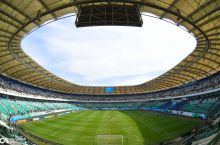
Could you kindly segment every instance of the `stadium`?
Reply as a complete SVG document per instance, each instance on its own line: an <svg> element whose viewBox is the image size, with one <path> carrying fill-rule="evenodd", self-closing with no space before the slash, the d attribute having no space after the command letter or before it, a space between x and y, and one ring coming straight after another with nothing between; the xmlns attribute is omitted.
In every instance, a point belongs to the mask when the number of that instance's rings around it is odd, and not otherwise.
<svg viewBox="0 0 220 145"><path fill-rule="evenodd" d="M220 21L220 0L0 0L0 144L27 145L59 145L63 144L68 145L220 145ZM61 20L72 14L76 16L74 27L78 29L92 28L102 26L138 27L141 29L145 15L170 23L186 31L196 39L196 46L192 52L174 67L155 78L139 85L121 86L83 86L62 78L46 69L24 52L21 43L24 38L36 30L50 23Z"/></svg>

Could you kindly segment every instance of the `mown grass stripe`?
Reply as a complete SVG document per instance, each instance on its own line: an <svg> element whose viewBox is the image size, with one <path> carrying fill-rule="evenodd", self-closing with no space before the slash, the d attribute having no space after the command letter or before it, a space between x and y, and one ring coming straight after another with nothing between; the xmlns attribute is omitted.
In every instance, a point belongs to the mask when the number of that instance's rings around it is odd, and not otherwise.
<svg viewBox="0 0 220 145"><path fill-rule="evenodd" d="M152 113L144 111L99 111L89 110L85 111L81 111L49 119L26 123L21 126L30 132L43 138L63 144L68 145L95 145L96 135L123 135L125 141L124 145L149 145L159 143L159 142L174 139L183 134L191 130L196 127L202 123L201 121L195 119L191 119L180 117L170 116L156 113Z"/></svg>

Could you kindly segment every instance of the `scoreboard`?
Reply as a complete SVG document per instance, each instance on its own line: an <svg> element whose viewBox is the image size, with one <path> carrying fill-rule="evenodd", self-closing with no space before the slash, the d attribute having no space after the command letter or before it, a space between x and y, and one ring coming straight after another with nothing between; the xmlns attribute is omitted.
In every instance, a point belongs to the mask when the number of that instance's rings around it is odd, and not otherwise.
<svg viewBox="0 0 220 145"><path fill-rule="evenodd" d="M114 91L114 87L105 87L104 90L105 93L113 93Z"/></svg>

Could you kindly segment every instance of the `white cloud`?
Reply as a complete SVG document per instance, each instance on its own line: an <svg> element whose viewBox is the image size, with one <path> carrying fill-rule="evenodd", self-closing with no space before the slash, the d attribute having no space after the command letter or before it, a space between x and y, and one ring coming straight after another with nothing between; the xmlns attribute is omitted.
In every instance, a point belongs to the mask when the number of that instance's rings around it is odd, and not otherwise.
<svg viewBox="0 0 220 145"><path fill-rule="evenodd" d="M22 43L24 50L33 58L43 66L52 72L68 80L81 85L133 85L145 82L159 75L173 67L190 53L194 49L196 42L194 38L190 35L176 26L170 24L166 22L148 17L144 17L144 25L142 28L126 27L99 27L75 28L73 21L73 18L64 19L50 24L36 31L28 36ZM151 76L146 74L150 72Z"/></svg>

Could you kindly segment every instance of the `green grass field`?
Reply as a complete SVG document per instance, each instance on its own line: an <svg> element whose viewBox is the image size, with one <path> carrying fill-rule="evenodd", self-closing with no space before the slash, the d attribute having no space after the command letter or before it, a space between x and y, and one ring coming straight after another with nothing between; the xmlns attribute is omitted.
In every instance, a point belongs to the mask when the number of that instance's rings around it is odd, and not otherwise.
<svg viewBox="0 0 220 145"><path fill-rule="evenodd" d="M178 117L159 114L142 111L93 111L84 111L76 112L61 116L44 120L26 123L20 126L25 129L31 133L41 137L61 144L70 145L96 145L97 143L97 135L123 135L123 145L150 145L159 143L162 141L168 141L176 138L183 134L188 132L202 123L201 121L188 118ZM116 139L112 138L110 142L114 142L115 145L118 140L118 145L121 145L121 139ZM100 142L99 138L98 142Z"/></svg>

